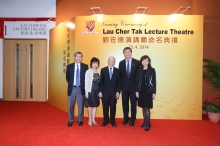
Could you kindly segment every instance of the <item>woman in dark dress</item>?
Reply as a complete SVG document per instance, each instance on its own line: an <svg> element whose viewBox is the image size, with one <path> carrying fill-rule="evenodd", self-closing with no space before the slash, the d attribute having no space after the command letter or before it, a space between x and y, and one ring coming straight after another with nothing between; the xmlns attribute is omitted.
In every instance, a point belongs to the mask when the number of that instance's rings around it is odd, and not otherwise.
<svg viewBox="0 0 220 146"><path fill-rule="evenodd" d="M141 126L141 127L145 127L145 131L149 131L151 126L150 121L150 109L153 108L153 99L155 98L156 94L156 76L155 69L151 67L151 60L148 55L143 55L140 60L141 64L141 67L138 69L136 77L136 96L138 99L138 106L142 107L143 116L144 118L144 122Z"/></svg>
<svg viewBox="0 0 220 146"><path fill-rule="evenodd" d="M100 79L100 72L96 69L98 68L100 63L98 58L93 57L90 62L90 66L91 68L86 71L85 78L85 89L86 93L85 98L86 96L85 102L85 106L88 107L88 118L89 116L88 125L90 126L94 125L96 126L98 125L96 121L95 120L96 110L100 103L100 101L98 95L98 83Z"/></svg>

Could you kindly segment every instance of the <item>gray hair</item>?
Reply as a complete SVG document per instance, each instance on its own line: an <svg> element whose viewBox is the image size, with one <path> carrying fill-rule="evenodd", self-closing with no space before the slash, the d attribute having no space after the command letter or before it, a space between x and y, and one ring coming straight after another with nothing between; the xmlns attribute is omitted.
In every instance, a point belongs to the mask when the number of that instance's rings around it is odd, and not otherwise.
<svg viewBox="0 0 220 146"><path fill-rule="evenodd" d="M82 52L77 51L77 52L74 53L74 57L76 57L77 54L81 54L82 58L83 56Z"/></svg>

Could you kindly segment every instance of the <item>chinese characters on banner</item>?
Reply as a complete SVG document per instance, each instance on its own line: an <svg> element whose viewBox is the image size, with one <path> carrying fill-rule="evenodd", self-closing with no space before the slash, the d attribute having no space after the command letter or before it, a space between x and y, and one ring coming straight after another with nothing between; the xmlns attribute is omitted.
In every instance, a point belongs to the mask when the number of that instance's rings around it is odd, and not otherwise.
<svg viewBox="0 0 220 146"><path fill-rule="evenodd" d="M65 75L66 71L66 67L70 62L70 28L67 28L67 46L65 50L63 50L63 72Z"/></svg>
<svg viewBox="0 0 220 146"><path fill-rule="evenodd" d="M173 38L167 37L155 37L157 38L151 37L103 37L103 43L148 43L146 42L151 43L178 43L178 38L176 37L171 37Z"/></svg>
<svg viewBox="0 0 220 146"><path fill-rule="evenodd" d="M103 37L103 41L101 42L106 43L178 43L178 38L176 37ZM149 47L147 46L148 47L144 46L146 47L141 47L142 49L146 48L145 49ZM132 46L131 48L133 48Z"/></svg>

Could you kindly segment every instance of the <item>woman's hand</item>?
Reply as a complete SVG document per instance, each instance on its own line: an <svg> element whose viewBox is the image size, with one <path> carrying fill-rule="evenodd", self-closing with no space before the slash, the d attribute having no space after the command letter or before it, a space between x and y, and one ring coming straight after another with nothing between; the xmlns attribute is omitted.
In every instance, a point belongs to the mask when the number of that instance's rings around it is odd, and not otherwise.
<svg viewBox="0 0 220 146"><path fill-rule="evenodd" d="M89 98L89 95L87 94L84 96L87 98Z"/></svg>
<svg viewBox="0 0 220 146"><path fill-rule="evenodd" d="M136 97L139 98L139 94L140 93L136 92Z"/></svg>
<svg viewBox="0 0 220 146"><path fill-rule="evenodd" d="M99 92L98 96L101 98L102 98L102 92Z"/></svg>
<svg viewBox="0 0 220 146"><path fill-rule="evenodd" d="M120 95L118 91L116 94L116 99L118 99Z"/></svg>
<svg viewBox="0 0 220 146"><path fill-rule="evenodd" d="M156 96L156 94L153 94L152 97L154 100Z"/></svg>

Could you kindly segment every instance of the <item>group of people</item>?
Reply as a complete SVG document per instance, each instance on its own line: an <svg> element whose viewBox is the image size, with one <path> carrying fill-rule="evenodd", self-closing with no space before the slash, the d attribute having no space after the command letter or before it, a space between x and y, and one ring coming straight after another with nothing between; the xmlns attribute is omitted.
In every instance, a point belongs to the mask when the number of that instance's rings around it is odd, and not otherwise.
<svg viewBox="0 0 220 146"><path fill-rule="evenodd" d="M113 127L117 127L115 119L117 99L120 97L120 93L122 93L122 99L123 115L124 119L122 123L124 125L129 124L129 126L134 126L136 118L137 108L137 103L138 101L138 106L142 107L144 121L141 127L145 127L145 131L149 131L151 126L150 121L150 109L153 108L153 100L156 95L156 76L155 69L151 65L151 60L149 56L145 55L141 57L140 62L132 57L132 50L129 46L123 49L123 52L125 59L119 62L119 68L114 67L116 59L112 55L108 59L108 65L100 70L99 72L98 68L100 64L99 58L93 57L90 62L90 67L88 70L88 65L82 63L83 54L80 52L75 52L74 57L75 62L71 64L67 65L66 74L66 79L68 83L68 127L72 126L74 119L74 106L77 100L78 108L78 125L82 127L83 123L82 120L84 116L84 106L88 107L88 125L90 126L94 125L97 126L98 125L95 119L96 111L97 108L100 104L100 98L103 106L103 122L100 126L105 126L110 123ZM131 115L129 118L129 101L130 100ZM110 110L110 118L109 115L109 108Z"/></svg>

